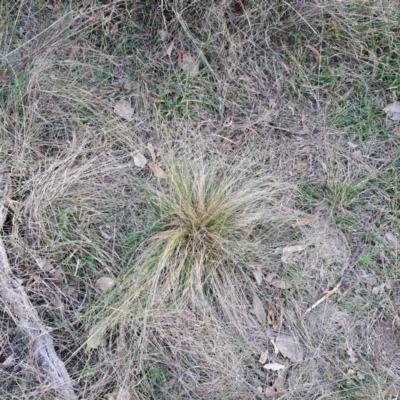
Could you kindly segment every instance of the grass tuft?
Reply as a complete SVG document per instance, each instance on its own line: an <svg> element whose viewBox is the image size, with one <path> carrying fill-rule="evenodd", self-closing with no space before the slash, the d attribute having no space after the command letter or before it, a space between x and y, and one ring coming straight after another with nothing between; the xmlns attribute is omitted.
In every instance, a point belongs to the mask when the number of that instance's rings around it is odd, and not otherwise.
<svg viewBox="0 0 400 400"><path fill-rule="evenodd" d="M143 304L147 311L161 304L169 304L176 308L195 305L197 309L207 308L213 303L220 307L224 301L226 289L233 293L239 282L251 284L251 280L246 271L246 264L256 260L259 256L257 248L265 238L265 232L271 229L277 229L281 221L288 220L290 216L278 200L287 188L283 185L260 173L244 162L232 166L221 162L206 162L200 159L190 161L184 157L182 161L172 157L166 164L169 179L150 182L145 189L148 210L153 215L145 234L139 235L144 241L140 244L124 275L122 287L115 292L119 299L112 314L113 325L126 318L126 311ZM264 231L258 238L256 232Z"/></svg>

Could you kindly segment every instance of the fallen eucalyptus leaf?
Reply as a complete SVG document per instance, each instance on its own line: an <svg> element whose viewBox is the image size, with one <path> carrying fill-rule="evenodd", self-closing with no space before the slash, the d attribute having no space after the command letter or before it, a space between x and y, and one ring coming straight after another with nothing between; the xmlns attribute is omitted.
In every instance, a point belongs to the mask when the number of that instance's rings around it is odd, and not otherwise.
<svg viewBox="0 0 400 400"><path fill-rule="evenodd" d="M258 321L263 325L267 324L266 323L266 314L264 306L260 298L256 295L253 296L253 301L254 313Z"/></svg>
<svg viewBox="0 0 400 400"><path fill-rule="evenodd" d="M59 268L55 270L52 277L49 278L49 280L50 280L56 284L61 284L63 279L62 272L60 268Z"/></svg>
<svg viewBox="0 0 400 400"><path fill-rule="evenodd" d="M283 248L282 253L282 262L286 263L288 261L288 257L292 254L296 252L300 252L304 250L307 247L303 245L295 245L293 246L287 246Z"/></svg>
<svg viewBox="0 0 400 400"><path fill-rule="evenodd" d="M37 258L36 260L39 267L45 272L50 272L54 271L54 269L50 262L48 260L40 258Z"/></svg>
<svg viewBox="0 0 400 400"><path fill-rule="evenodd" d="M122 100L115 104L114 109L115 113L119 116L125 119L126 119L130 120L133 115L134 111L132 107L131 106L130 102L123 100Z"/></svg>
<svg viewBox="0 0 400 400"><path fill-rule="evenodd" d="M292 227L298 227L307 225L313 222L314 221L316 217L315 216L311 216L311 217L305 219L297 222L293 224L292 223Z"/></svg>
<svg viewBox="0 0 400 400"><path fill-rule="evenodd" d="M256 281L258 285L262 284L263 280L263 274L261 270L259 269L255 269L253 272L254 276Z"/></svg>
<svg viewBox="0 0 400 400"><path fill-rule="evenodd" d="M320 64L321 62L321 56L318 50L314 47L308 44L304 46L309 49L314 55L316 59L317 64Z"/></svg>
<svg viewBox="0 0 400 400"><path fill-rule="evenodd" d="M278 375L278 376L273 385L273 386L276 390L276 392L280 394L285 393L285 377L282 375Z"/></svg>
<svg viewBox="0 0 400 400"><path fill-rule="evenodd" d="M103 328L98 331L94 333L91 333L89 337L86 341L85 343L86 349L85 347L85 352L88 352L89 350L96 349L101 345L105 344L105 340L104 338L106 329Z"/></svg>
<svg viewBox="0 0 400 400"><path fill-rule="evenodd" d="M390 104L383 109L387 114L388 118L395 121L400 121L400 102L397 102Z"/></svg>
<svg viewBox="0 0 400 400"><path fill-rule="evenodd" d="M264 392L265 396L268 397L274 397L277 393L277 392L275 388L271 386L272 387L267 387Z"/></svg>
<svg viewBox="0 0 400 400"><path fill-rule="evenodd" d="M354 149L358 147L358 145L350 141L347 142L347 143L350 148L350 149Z"/></svg>
<svg viewBox="0 0 400 400"><path fill-rule="evenodd" d="M285 357L289 358L293 362L298 362L302 361L304 356L302 347L297 338L293 337L292 335L280 333L276 339L275 344L280 353Z"/></svg>
<svg viewBox="0 0 400 400"><path fill-rule="evenodd" d="M154 148L151 142L148 142L147 147L147 148L149 151L151 155L153 163L157 162L156 161L156 156Z"/></svg>
<svg viewBox="0 0 400 400"><path fill-rule="evenodd" d="M275 319L275 316L271 305L268 305L267 310L268 314L267 317L268 325L271 325L273 329L278 329L279 325Z"/></svg>
<svg viewBox="0 0 400 400"><path fill-rule="evenodd" d="M358 360L356 356L356 354L352 348L348 348L347 354L349 355L349 361L353 363L357 362Z"/></svg>
<svg viewBox="0 0 400 400"><path fill-rule="evenodd" d="M269 354L268 350L266 350L260 355L259 362L259 363L264 364L267 362Z"/></svg>
<svg viewBox="0 0 400 400"><path fill-rule="evenodd" d="M131 93L132 88L131 84L129 82L125 82L123 85L123 87L122 87L124 91L129 93L130 91Z"/></svg>
<svg viewBox="0 0 400 400"><path fill-rule="evenodd" d="M78 298L78 294L76 288L73 286L67 286L62 289L63 294L67 296L67 297L71 297L72 299L77 300Z"/></svg>
<svg viewBox="0 0 400 400"><path fill-rule="evenodd" d="M95 284L95 287L100 289L101 291L106 292L110 290L115 286L115 282L112 278L106 277L102 277L98 279Z"/></svg>
<svg viewBox="0 0 400 400"><path fill-rule="evenodd" d="M292 284L281 279L274 279L271 283L271 285L280 289L290 289L292 286Z"/></svg>
<svg viewBox="0 0 400 400"><path fill-rule="evenodd" d="M147 160L145 156L140 153L139 153L132 159L134 159L134 163L136 167L140 168L144 168L148 161Z"/></svg>
<svg viewBox="0 0 400 400"><path fill-rule="evenodd" d="M268 363L270 364L266 364L262 367L268 370L277 371L285 369L285 366L281 364L277 363Z"/></svg>
<svg viewBox="0 0 400 400"><path fill-rule="evenodd" d="M383 293L385 288L385 284L381 284L381 285L373 287L372 292L373 295L377 296Z"/></svg>
<svg viewBox="0 0 400 400"><path fill-rule="evenodd" d="M159 31L158 29L158 34L161 40L161 41L165 41L166 37L167 39L168 33L168 32L162 29L160 29Z"/></svg>
<svg viewBox="0 0 400 400"><path fill-rule="evenodd" d="M271 283L277 276L278 278L278 274L274 272L271 273L266 276L265 280L267 283Z"/></svg>
<svg viewBox="0 0 400 400"><path fill-rule="evenodd" d="M395 235L391 232L387 232L385 235L385 238L389 241L397 245L398 244L398 240Z"/></svg>
<svg viewBox="0 0 400 400"><path fill-rule="evenodd" d="M168 179L168 175L155 163L153 162L149 162L149 166L153 172L154 176L155 176L162 179Z"/></svg>
<svg viewBox="0 0 400 400"><path fill-rule="evenodd" d="M185 53L183 56L182 62L181 69L189 72L191 77L195 76L199 71L199 65L198 58L195 57L189 54Z"/></svg>

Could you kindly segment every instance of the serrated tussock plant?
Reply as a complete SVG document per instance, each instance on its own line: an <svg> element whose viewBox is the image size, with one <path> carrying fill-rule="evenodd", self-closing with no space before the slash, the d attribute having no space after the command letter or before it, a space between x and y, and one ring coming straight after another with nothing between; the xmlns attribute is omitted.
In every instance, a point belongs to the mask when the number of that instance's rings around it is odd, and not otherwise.
<svg viewBox="0 0 400 400"><path fill-rule="evenodd" d="M263 241L268 240L268 235L291 216L284 210L283 199L288 187L268 177L254 165L247 161L231 165L221 161L184 158L180 160L174 157L165 161L165 168L169 179L151 180L145 188L148 209L152 216L152 222L144 241L138 248L131 260L120 287L104 298L105 317L95 330L103 332L129 318L137 320L155 318L158 313L165 315L167 310L174 311L187 307L203 310L218 309L234 320L234 313L227 303L240 303L240 289L246 282L252 285L252 279L245 266L248 262L257 258Z"/></svg>

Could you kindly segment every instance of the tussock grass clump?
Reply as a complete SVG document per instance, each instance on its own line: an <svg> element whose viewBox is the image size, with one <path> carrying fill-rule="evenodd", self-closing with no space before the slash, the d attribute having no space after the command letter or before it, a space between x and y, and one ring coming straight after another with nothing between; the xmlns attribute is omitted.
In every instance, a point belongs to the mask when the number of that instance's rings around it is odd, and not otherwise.
<svg viewBox="0 0 400 400"><path fill-rule="evenodd" d="M190 299L201 297L207 292L215 293L215 286L221 286L228 283L232 274L243 272L243 261L256 255L251 253L254 249L249 243L249 239L256 240L251 233L257 225L275 220L279 213L278 206L273 200L280 191L279 184L268 178L251 171L244 163L234 166L216 164L205 166L202 161L194 160L191 164L187 161L177 164L171 164L168 168L170 178L167 183L149 187L147 194L148 204L158 222L157 227L158 232L149 238L147 248L144 254L153 276L153 270L163 283L167 293L174 292L177 298Z"/></svg>
<svg viewBox="0 0 400 400"><path fill-rule="evenodd" d="M168 179L149 182L145 189L148 209L154 216L143 234L137 235L142 238L117 288L109 294L104 296L92 310L92 317L87 320L92 327L87 347L96 347L107 337L114 339L118 337L123 341L129 338L128 349L122 352L124 359L135 359L142 368L141 373L145 375L154 359L154 347L157 342L160 353L165 353L170 347L164 343L173 333L168 334L163 327L165 323L182 325L188 312L197 318L200 325L206 318L210 331L220 332L229 329L228 337L235 337L230 345L236 341L252 342L259 340L260 331L255 316L250 313L253 293L257 291L249 266L260 258L274 239L273 231L281 227L283 222L293 215L285 210L283 198L287 187L257 171L248 161L232 165L219 161L198 159L190 160L186 157L179 159L175 157L165 161ZM202 344L193 352L199 355L207 340L207 333L203 331ZM171 353L184 354L186 350L177 348ZM183 361L174 366L185 369ZM130 368L129 376L136 368ZM235 351L228 348L228 353Z"/></svg>
<svg viewBox="0 0 400 400"><path fill-rule="evenodd" d="M122 284L123 289L119 295L119 305L113 313L113 322L127 316L120 310L138 306L149 309L161 304L173 304L173 308L189 304L202 308L211 302L221 303L229 288L234 291L245 282L252 283L245 269L246 264L256 261L260 255L260 247L270 232L278 227L282 220L289 218L280 202L280 198L286 189L283 185L259 173L250 166L243 162L236 165L228 165L218 161L206 163L200 159L191 161L174 159L167 162L168 179L156 182L150 182L145 189L148 207L153 216L152 223L146 228L145 241L139 245L124 276Z"/></svg>

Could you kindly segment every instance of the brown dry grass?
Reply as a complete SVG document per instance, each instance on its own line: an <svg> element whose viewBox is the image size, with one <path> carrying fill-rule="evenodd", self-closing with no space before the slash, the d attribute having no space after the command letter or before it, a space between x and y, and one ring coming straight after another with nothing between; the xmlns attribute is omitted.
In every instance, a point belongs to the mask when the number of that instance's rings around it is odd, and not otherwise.
<svg viewBox="0 0 400 400"><path fill-rule="evenodd" d="M265 398L257 391L275 383L278 373L264 370L257 359L268 348L271 362L285 363L284 390L275 398L298 399L393 399L399 389L399 286L398 139L392 132L396 125L384 117L381 107L398 99L399 11L397 1L220 1L122 1L106 6L101 2L1 1L1 68L0 121L1 161L11 170L12 196L8 205L10 211L3 234L11 264L52 335L57 349L75 383L78 397L96 400L119 390L118 398L149 399L224 399ZM240 275L234 272L217 287L224 302L175 302L169 292L155 293L151 309L146 308L148 298L129 293L138 305L115 310L124 294L138 283L131 272L146 249L147 239L161 230L147 206L143 188L169 191L167 184L159 184L149 168L137 169L132 158L140 152L151 158L145 144L152 142L162 167L177 165L185 159L199 159L210 171L216 165L229 175L233 167L248 171L249 197L254 176L271 176L285 188L292 188L272 206L277 218L288 214L299 221L311 214L317 217L311 224L293 228L289 222L272 231L263 219L248 236L252 257L243 251ZM51 389L41 384L29 343L5 308L0 305L2 325L0 332L0 377L2 398L53 398ZM350 259L360 231L365 231L361 253L350 278L351 289L342 299L330 298L304 319L303 311L334 287ZM271 341L279 331L291 333L300 339L305 354L303 362L294 363L274 353ZM289 291L255 283L250 261L261 265L264 278L273 270L293 285ZM276 325L261 325L253 313L254 292L275 313ZM115 312L118 329L110 329L98 344L84 343L98 322L109 325L110 310ZM198 57L199 72L194 77L177 67L178 51ZM113 106L120 100L129 100L135 112L129 121L115 115ZM102 295L94 286L100 276L109 276L116 280L116 291ZM307 247L283 263L276 249L297 243ZM250 202L253 212L264 212L262 202ZM322 55L318 62L308 44ZM163 54L174 40L171 56Z"/></svg>

